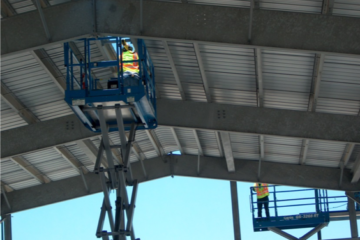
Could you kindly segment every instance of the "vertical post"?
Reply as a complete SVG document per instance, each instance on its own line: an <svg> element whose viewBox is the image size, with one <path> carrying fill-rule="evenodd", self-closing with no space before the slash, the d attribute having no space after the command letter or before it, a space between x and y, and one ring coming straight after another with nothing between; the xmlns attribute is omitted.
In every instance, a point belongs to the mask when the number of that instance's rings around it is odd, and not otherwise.
<svg viewBox="0 0 360 240"><path fill-rule="evenodd" d="M321 240L322 239L321 230L317 232L318 240Z"/></svg>
<svg viewBox="0 0 360 240"><path fill-rule="evenodd" d="M274 204L275 216L278 217L277 207L276 194L276 190L275 185L273 186L274 192Z"/></svg>
<svg viewBox="0 0 360 240"><path fill-rule="evenodd" d="M316 213L319 213L319 209L320 211L319 206L319 196L318 191L320 190L314 189L315 195L315 200L316 206L315 204L316 209Z"/></svg>
<svg viewBox="0 0 360 240"><path fill-rule="evenodd" d="M354 201L350 198L348 196L348 206L349 216L351 231L351 237L354 238L358 238L358 234L357 221L355 207Z"/></svg>
<svg viewBox="0 0 360 240"><path fill-rule="evenodd" d="M234 240L241 240L240 222L239 213L238 199L237 186L237 182L233 181L230 181L231 194L232 206L233 221L234 233Z"/></svg>
<svg viewBox="0 0 360 240"><path fill-rule="evenodd" d="M7 214L5 221L4 219L5 229L5 240L12 240L12 233L11 218L11 214L9 214L8 216Z"/></svg>

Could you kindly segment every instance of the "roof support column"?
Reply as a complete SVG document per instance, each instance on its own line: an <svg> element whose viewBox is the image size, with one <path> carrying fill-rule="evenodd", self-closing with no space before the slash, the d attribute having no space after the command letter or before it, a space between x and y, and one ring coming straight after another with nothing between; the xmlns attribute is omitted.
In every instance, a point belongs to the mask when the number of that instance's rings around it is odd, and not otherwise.
<svg viewBox="0 0 360 240"><path fill-rule="evenodd" d="M5 240L12 240L12 233L11 218L11 214L9 214L8 216L7 214L5 221L4 220L5 230Z"/></svg>
<svg viewBox="0 0 360 240"><path fill-rule="evenodd" d="M231 194L232 208L233 221L234 233L234 240L241 240L240 220L240 216L238 202L237 183L236 181L230 181Z"/></svg>
<svg viewBox="0 0 360 240"><path fill-rule="evenodd" d="M357 238L358 236L358 231L357 222L355 206L354 201L350 198L348 196L348 206L349 216L351 232L351 237L353 238Z"/></svg>

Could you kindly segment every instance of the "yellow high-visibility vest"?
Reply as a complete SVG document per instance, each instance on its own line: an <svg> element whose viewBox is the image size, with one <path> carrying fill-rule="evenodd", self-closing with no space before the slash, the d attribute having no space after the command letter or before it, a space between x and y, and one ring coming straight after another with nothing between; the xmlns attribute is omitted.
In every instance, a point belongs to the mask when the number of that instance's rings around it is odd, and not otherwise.
<svg viewBox="0 0 360 240"><path fill-rule="evenodd" d="M128 62L130 63L123 63L123 72L127 72L126 71L134 73L139 73L139 66L138 62L132 62L134 63ZM122 60L125 61L127 61L138 60L138 56L137 53L132 53L128 51L124 52L123 52L122 56Z"/></svg>
<svg viewBox="0 0 360 240"><path fill-rule="evenodd" d="M265 198L263 197L269 196L268 184L264 183L261 184L261 186L260 188L258 183L255 183L254 185L256 193L257 193L257 197L258 199Z"/></svg>

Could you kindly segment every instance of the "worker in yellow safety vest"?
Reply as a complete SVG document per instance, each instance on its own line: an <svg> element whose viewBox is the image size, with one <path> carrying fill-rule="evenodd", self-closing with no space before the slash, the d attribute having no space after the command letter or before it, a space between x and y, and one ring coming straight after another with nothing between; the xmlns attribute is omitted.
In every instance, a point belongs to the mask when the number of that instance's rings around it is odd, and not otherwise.
<svg viewBox="0 0 360 240"><path fill-rule="evenodd" d="M124 86L137 86L139 82L140 77L139 76L139 63L137 62L129 62L125 63L123 62L122 66L123 66ZM123 51L122 56L122 61L132 61L137 60L139 59L138 55L133 49L131 46L129 46L125 40L122 40L123 49L121 50Z"/></svg>
<svg viewBox="0 0 360 240"><path fill-rule="evenodd" d="M253 189L257 194L257 200L258 214L258 218L262 218L262 207L263 205L265 209L266 217L269 218L270 217L269 210L269 197L268 199L269 193L268 184L264 183L255 183L254 185L254 189Z"/></svg>

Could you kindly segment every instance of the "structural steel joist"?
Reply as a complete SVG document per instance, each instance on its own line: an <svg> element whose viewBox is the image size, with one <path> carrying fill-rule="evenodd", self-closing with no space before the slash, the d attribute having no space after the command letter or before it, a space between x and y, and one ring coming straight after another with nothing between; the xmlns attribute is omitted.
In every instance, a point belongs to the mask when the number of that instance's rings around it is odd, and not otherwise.
<svg viewBox="0 0 360 240"><path fill-rule="evenodd" d="M24 158L21 156L14 156L16 157L11 157L10 160L12 161L20 167L37 180L42 184L51 182L51 181L46 175L41 172Z"/></svg>
<svg viewBox="0 0 360 240"><path fill-rule="evenodd" d="M98 34L117 35L146 38L169 39L192 42L207 42L227 44L239 44L248 47L248 28L250 16L250 9L213 6L209 6L194 4L177 4L165 2L143 1L143 8L147 10L143 18L143 33L141 34L140 14L141 12L140 3L128 0L103 0L96 3L96 25ZM252 36L252 46L259 46L270 48L296 49L314 52L326 52L356 54L360 54L360 18L326 16L313 14L290 12L270 11L258 9L253 15ZM94 15L92 0L79 0L44 8L43 12L50 32L54 33L51 42L56 43L93 35ZM43 29L42 24L37 12L30 12L2 20L1 37L2 43L1 50L2 54L8 54L29 49L38 48L49 43ZM208 18L205 24L194 24L198 22L196 14L200 12L210 17L217 15L222 16L222 22L215 18ZM120 21L120 19L132 19L127 22ZM239 27L234 29L233 25L234 21ZM172 31L175 25L177 30ZM333 32L339 33L334 36ZM131 11L126 10L131 7Z"/></svg>
<svg viewBox="0 0 360 240"><path fill-rule="evenodd" d="M144 175L140 161L131 164L134 179L137 179L139 183L173 175L179 176L196 177L211 179L218 179L230 181L234 181L257 182L257 177L258 165L257 161L249 160L234 160L236 165L241 167L236 168L234 173L229 174L224 158L202 157L201 163L202 167L200 173L197 172L197 156L185 155L173 155L178 161L173 161L174 167L171 171L169 166L170 162L165 162L162 157L158 157L146 160L146 168L148 175L148 179ZM3 200L1 207L1 214L7 214L62 201L100 192L102 192L102 188L97 174L93 173L89 173L84 175L89 187L89 194L85 189L81 176L69 178L11 192L6 192L12 207L10 211ZM266 172L262 177L262 181L272 184L277 184L300 187L352 191L358 191L360 188L360 183L351 183L352 173L347 169L344 170L343 184L340 188L338 183L339 169L301 165L276 163L264 161L262 165ZM37 196L37 198L30 199L25 196Z"/></svg>

